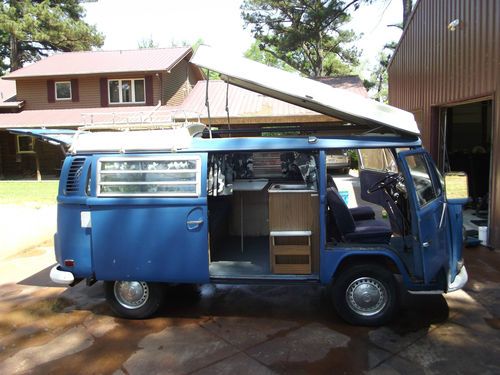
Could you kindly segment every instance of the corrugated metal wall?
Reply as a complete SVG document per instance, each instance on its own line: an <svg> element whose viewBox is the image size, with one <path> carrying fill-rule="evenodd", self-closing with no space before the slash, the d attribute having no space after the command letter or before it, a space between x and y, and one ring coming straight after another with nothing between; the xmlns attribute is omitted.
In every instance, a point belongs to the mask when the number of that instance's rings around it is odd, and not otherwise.
<svg viewBox="0 0 500 375"><path fill-rule="evenodd" d="M497 161L500 157L500 136L498 126L500 122L500 102L498 95L500 88L500 0L419 0L389 67L389 100L390 104L419 114L423 141L427 148L434 148L438 134L438 118L433 108L480 98L489 98L493 100L492 181L491 190L490 241L493 246L500 247L500 193L500 167ZM460 22L455 31L449 31L448 24L457 18Z"/></svg>

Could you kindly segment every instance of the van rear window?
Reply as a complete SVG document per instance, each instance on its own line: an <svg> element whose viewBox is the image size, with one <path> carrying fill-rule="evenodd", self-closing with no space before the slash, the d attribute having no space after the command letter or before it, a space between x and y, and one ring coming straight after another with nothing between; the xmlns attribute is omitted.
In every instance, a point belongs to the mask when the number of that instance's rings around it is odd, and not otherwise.
<svg viewBox="0 0 500 375"><path fill-rule="evenodd" d="M125 158L100 158L98 166L97 196L187 196L191 197L200 195L201 189L201 159L197 156L167 156L163 157Z"/></svg>

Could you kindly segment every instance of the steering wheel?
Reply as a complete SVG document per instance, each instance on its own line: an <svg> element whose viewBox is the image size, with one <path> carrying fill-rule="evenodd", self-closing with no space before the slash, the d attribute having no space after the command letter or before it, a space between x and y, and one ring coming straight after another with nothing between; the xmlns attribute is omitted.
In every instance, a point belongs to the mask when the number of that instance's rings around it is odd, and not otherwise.
<svg viewBox="0 0 500 375"><path fill-rule="evenodd" d="M369 187L367 190L368 193L371 194L395 183L399 181L400 177L401 176L397 173L393 173L386 176Z"/></svg>

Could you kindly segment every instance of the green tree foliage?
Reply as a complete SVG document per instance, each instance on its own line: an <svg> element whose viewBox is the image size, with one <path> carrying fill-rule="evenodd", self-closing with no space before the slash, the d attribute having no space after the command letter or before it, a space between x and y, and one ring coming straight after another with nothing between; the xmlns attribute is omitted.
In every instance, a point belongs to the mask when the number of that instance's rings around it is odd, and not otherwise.
<svg viewBox="0 0 500 375"><path fill-rule="evenodd" d="M361 2L369 0L244 0L241 9L241 14L246 26L250 28L253 35L257 42L248 52L249 56L271 64L280 61L305 75L313 77L349 73L352 66L358 65L359 51L351 44L358 39L355 33L342 27L350 20L349 9L358 7ZM256 50L256 46L261 50L261 54ZM270 58L274 57L275 61Z"/></svg>
<svg viewBox="0 0 500 375"><path fill-rule="evenodd" d="M93 47L101 47L104 41L104 36L96 30L95 26L89 25L82 20L86 13L77 0L3 0L0 4L0 59L13 71L22 67L24 63L36 61L54 51L75 51L88 50Z"/></svg>
<svg viewBox="0 0 500 375"><path fill-rule="evenodd" d="M381 102L387 102L388 98L388 76L387 69L391 54L385 50L379 53L379 62L372 71L369 82L364 82L366 89L372 89L374 92L373 98Z"/></svg>
<svg viewBox="0 0 500 375"><path fill-rule="evenodd" d="M260 62L266 65L274 67L279 68L286 71L297 71L295 69L283 61L277 58L276 54L272 54L264 49L266 48L261 48L261 43L257 39L245 53L245 57L246 57L252 60Z"/></svg>

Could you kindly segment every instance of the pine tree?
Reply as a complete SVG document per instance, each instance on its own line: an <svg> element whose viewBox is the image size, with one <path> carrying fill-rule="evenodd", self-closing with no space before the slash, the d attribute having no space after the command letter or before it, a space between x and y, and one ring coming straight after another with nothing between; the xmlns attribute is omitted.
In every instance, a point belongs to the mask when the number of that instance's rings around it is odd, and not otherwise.
<svg viewBox="0 0 500 375"><path fill-rule="evenodd" d="M24 63L36 61L54 51L80 51L102 46L105 37L96 30L95 26L89 25L82 20L86 13L77 0L5 0L0 3L0 60L4 66L0 65L0 72L3 68L13 71L22 67Z"/></svg>
<svg viewBox="0 0 500 375"><path fill-rule="evenodd" d="M242 17L245 22L246 27L250 27L253 35L258 42L260 50L308 76L315 77L326 75L342 74L358 64L359 51L354 47L349 45L357 39L357 35L351 30L346 30L343 26L350 20L349 9L358 7L361 2L369 0L245 0L242 5ZM261 56L255 50L247 52L253 56Z"/></svg>

